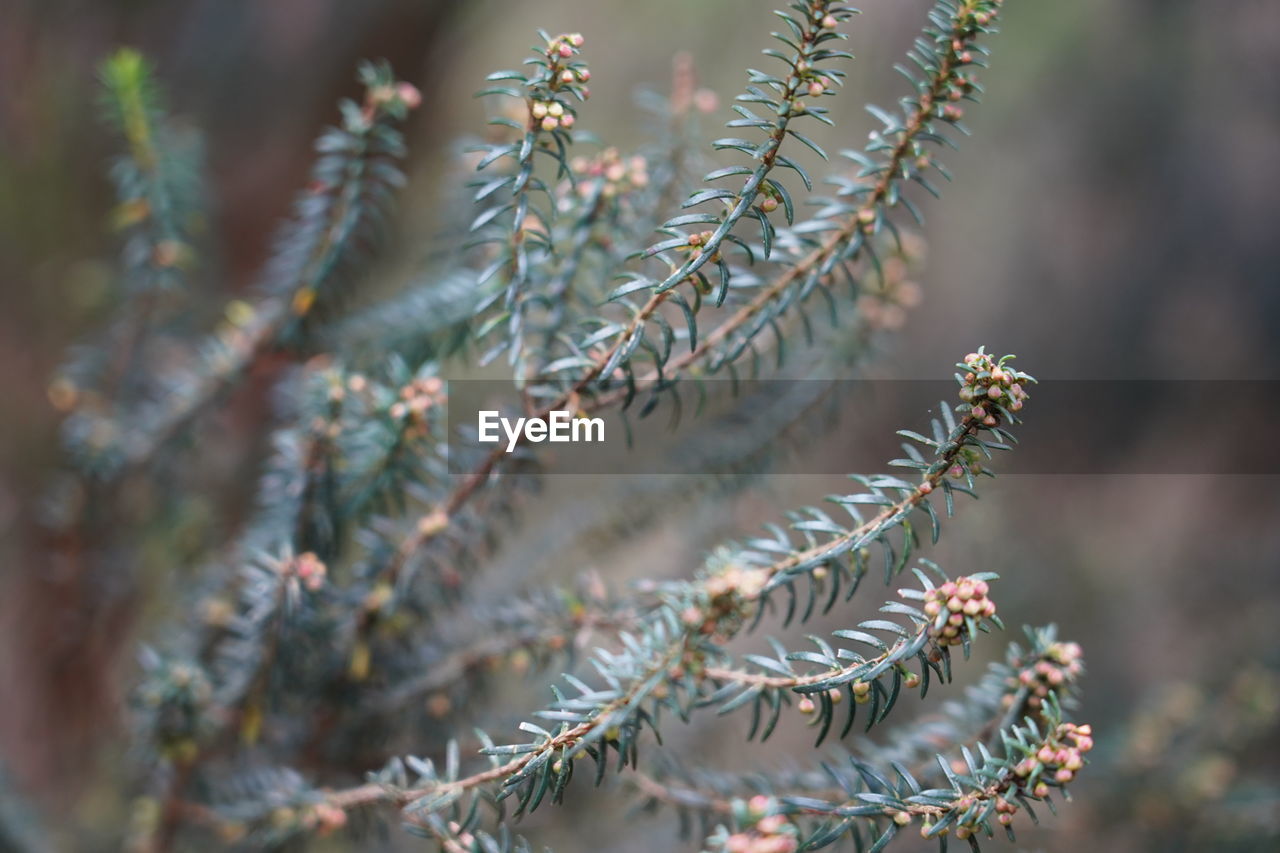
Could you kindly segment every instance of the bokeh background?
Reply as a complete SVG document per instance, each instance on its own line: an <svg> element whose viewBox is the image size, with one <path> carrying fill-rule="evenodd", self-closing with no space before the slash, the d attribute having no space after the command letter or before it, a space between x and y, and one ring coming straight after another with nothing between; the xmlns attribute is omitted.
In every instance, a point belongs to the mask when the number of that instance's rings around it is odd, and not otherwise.
<svg viewBox="0 0 1280 853"><path fill-rule="evenodd" d="M1019 846L1038 850L1271 850L1280 840L1280 647L1280 471L1264 464L1248 475L1214 461L1276 438L1258 418L1245 429L1220 406L1272 408L1280 370L1280 5L1270 0L1077 0L1064 4L1009 0L982 106L972 111L973 139L947 161L956 177L940 201L927 203L929 264L920 275L926 297L870 371L880 379L933 379L977 343L1012 352L1043 381L1203 380L1178 408L1123 413L1138 420L1135 465L1085 474L1019 472L992 484L932 554L954 571L1000 571L1000 608L1014 624L1054 622L1084 646L1089 664L1082 715L1101 735L1096 761L1074 789L1076 803ZM666 90L675 53L692 54L702 84L723 94L705 130L712 135L772 27L767 0L0 0L0 566L0 750L10 785L70 849L112 849L121 834L119 686L128 685L136 643L149 637L177 573L171 554L149 552L125 588L67 590L56 564L42 560L33 519L47 473L57 465L56 419L45 384L71 342L101 321L117 248L106 222L113 195L103 173L115 142L97 119L95 65L117 45L138 46L158 64L174 113L205 134L219 272L203 297L214 306L247 289L310 163L310 141L353 84L358 59L385 56L426 98L410 125L411 179L393 248L369 289L390 291L418 270L448 212L439 187L459 136L480 129L485 112L470 96L488 70L513 66L542 28L585 33L594 94L583 116L606 143L629 149L653 133L631 98L637 85ZM763 476L741 489L698 494L677 526L655 510L642 540L607 535L608 483L561 489L553 516L531 507L490 570L501 575L560 578L592 565L621 581L640 564L682 575L715 542L839 488L843 461L862 437L913 425L862 410L803 452L797 471L830 470L830 476ZM833 147L860 147L873 123L861 103L893 103L903 82L890 70L925 17L926 0L868 0L853 30L852 84L835 109L839 130L821 137ZM618 832L610 796L583 791L575 806L541 813L527 825L532 839L563 851L684 849L665 819L644 817ZM806 734L796 726L766 747L740 748L737 720L675 735L723 768L807 759ZM259 445L218 446L232 463L218 493L229 502L250 492ZM13 617L71 597L80 603L32 644ZM1080 405L1072 425L1086 447L1116 427L1111 407ZM513 714L542 694L536 677L510 698ZM232 409L261 407L266 382L238 394Z"/></svg>

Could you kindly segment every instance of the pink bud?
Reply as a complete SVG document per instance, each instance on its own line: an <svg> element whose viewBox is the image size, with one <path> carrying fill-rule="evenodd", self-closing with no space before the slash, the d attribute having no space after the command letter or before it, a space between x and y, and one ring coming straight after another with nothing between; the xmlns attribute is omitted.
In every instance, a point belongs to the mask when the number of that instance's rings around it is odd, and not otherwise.
<svg viewBox="0 0 1280 853"><path fill-rule="evenodd" d="M415 109L421 104L422 100L421 93L416 87L409 83L405 82L399 82L396 86L396 93L399 98L405 105L408 109Z"/></svg>
<svg viewBox="0 0 1280 853"><path fill-rule="evenodd" d="M1063 784L1070 782L1074 777L1074 772L1064 767L1058 770L1055 774L1054 778L1058 783Z"/></svg>

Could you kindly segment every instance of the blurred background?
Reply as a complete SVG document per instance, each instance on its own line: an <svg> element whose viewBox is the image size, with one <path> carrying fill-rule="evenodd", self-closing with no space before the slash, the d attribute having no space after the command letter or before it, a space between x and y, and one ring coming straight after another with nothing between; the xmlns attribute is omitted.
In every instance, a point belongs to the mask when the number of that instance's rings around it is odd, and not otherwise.
<svg viewBox="0 0 1280 853"><path fill-rule="evenodd" d="M1280 371L1280 5L1270 0L1078 0L1065 4L1009 0L982 106L970 111L974 138L947 160L956 180L926 206L929 264L919 275L925 297L868 372L882 379L937 379L978 343L1018 357L1042 381L1202 380L1181 408L1136 413L1135 466L1099 473L1014 473L990 485L930 554L954 572L999 571L999 607L1013 625L1058 622L1063 637L1083 643L1089 670L1080 718L1094 724L1101 748L1073 792L1077 802L1019 845L1035 850L1274 849L1280 841L1280 574L1280 470L1214 466L1248 441L1275 441L1263 422L1244 430L1221 406L1273 408ZM9 790L56 823L80 826L64 843L78 849L111 849L126 819L118 788L119 694L175 580L172 543L155 545L125 588L71 589L58 564L41 560L33 517L59 447L46 383L71 343L101 322L118 249L106 220L114 198L103 172L116 143L98 119L96 65L118 45L136 46L156 62L173 112L205 136L218 268L202 297L215 307L248 287L310 165L311 138L335 117L336 98L356 93L353 69L361 57L386 57L425 97L409 128L411 178L391 252L369 290L390 292L420 268L448 211L440 177L456 165L455 139L482 129L485 108L470 97L488 70L515 66L542 28L585 33L593 97L581 115L605 143L629 150L653 136L631 96L639 85L666 92L677 52L693 56L701 84L722 95L704 130L711 139L773 26L773 0L594 0L0 0L0 566L0 752ZM554 519L530 507L491 570L538 579L595 567L621 582L642 558L683 576L714 543L839 489L854 444L913 425L863 410L798 453L800 475L760 476L747 487L696 497L680 526L656 515L643 544L588 534L608 526L606 489L645 488L642 482L561 488ZM892 70L925 17L926 0L868 0L850 28L857 59L824 145L860 148L873 124L862 103L893 104L903 86ZM666 817L639 817L632 831L616 832L610 796L581 788L572 810L543 810L527 825L532 839L562 851L683 849ZM806 733L796 726L765 747L740 748L740 721L731 719L673 735L725 769L809 759ZM229 503L250 493L261 446L216 446L230 463L218 494ZM1108 435L1110 407L1081 405L1073 425L1084 436ZM266 382L253 382L230 403L233 411L261 407ZM13 626L40 623L41 608L66 600L35 642ZM536 677L512 703L513 715L546 692ZM1035 443L1034 410L1022 442Z"/></svg>

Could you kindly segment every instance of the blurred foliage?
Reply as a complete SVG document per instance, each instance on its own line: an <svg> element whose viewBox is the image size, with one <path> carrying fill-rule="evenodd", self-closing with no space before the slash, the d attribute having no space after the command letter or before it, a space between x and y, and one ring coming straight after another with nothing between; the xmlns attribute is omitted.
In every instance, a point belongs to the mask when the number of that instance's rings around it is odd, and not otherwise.
<svg viewBox="0 0 1280 853"><path fill-rule="evenodd" d="M610 584L688 564L726 536L839 486L829 479L756 477L715 486L659 485L646 513L608 514L618 483L560 485L552 478L493 539L478 519L506 511L507 498L487 503L437 560L404 573L431 578L421 600L455 603L401 609L378 579L387 554L353 565L329 558L430 527L434 494L404 486L429 476L435 373L418 366L466 346L468 317L480 309L472 276L445 273L466 222L456 215L468 193L449 177L475 160L448 147L457 128L480 126L482 108L468 96L489 68L508 66L541 22L585 32L593 45L590 120L605 144L568 168L593 177L570 193L549 177L545 191L592 203L615 183L611 216L640 237L705 169L696 142L740 72L725 44L759 44L770 3L613 2L445 3L43 3L13 1L0 36L0 145L0 262L7 269L0 346L10 416L0 479L0 557L7 561L0 677L31 687L0 706L0 746L8 766L0 840L47 849L24 803L58 816L57 847L105 850L164 821L166 787L203 738L218 744L210 775L236 780L230 787L191 783L195 838L256 848L305 828L330 836L315 846L413 847L360 806L336 814L315 780L354 786L388 755L444 747L444 720L482 703L487 729L515 724L505 709L543 702L545 689L519 680L637 619L632 601L564 569L604 567ZM1000 62L982 81L994 95L975 123L982 140L949 157L956 185L921 207L930 219L931 271L889 269L911 287L881 305L868 269L857 316L875 319L852 349L880 351L885 329L904 326L891 375L927 376L976 339L998 340L1056 379L1274 377L1275 195L1280 17L1270 3L1086 2L1006 8ZM1275 661L1248 661L1280 611L1273 473L1258 478L1005 477L938 546L939 561L999 571L1002 610L1088 640L1087 708L1100 736L1072 803L1043 834L1019 825L1019 843L1041 849L1259 849L1276 843ZM202 367L189 344L211 326L223 346L257 326L268 237L311 165L302 154L363 56L387 56L424 99L407 122L409 192L377 241L383 258L359 266L320 321L276 339L232 391L204 397L197 452L179 439L142 478L61 476L46 490L69 387L50 383L70 341L130 341L138 326L107 321L147 280L187 288L182 300L162 295L148 314L162 334L106 366L140 364L168 380L123 387L137 400L163 400ZM308 708L279 697L289 684L323 673L363 674L372 699L305 747L298 771L277 769L265 755L300 745L272 739L272 721ZM581 781L563 819L530 818L528 836L568 851L604 837L620 852L676 843L664 821L618 833L614 797L591 797ZM740 781L760 762L785 763L815 732L784 724L767 744L741 750L741 727L699 717L688 736L663 727L671 747ZM851 28L860 93L891 103L902 82L875 75L909 45L924 4L873 4ZM175 602L186 608L190 640L145 656L140 718L158 735L156 754L122 756L118 691L136 639L172 636ZM332 656L309 648L264 667L262 638L333 628L307 621L324 609L366 611L371 642ZM633 246L596 247L577 218L556 218L550 239L579 245L581 269L548 270L562 282L585 273L607 294ZM1151 415L1140 455L1212 454L1196 419ZM862 436L899 426L862 407L853 428L790 442L833 469ZM812 132L815 146L836 152L881 123L825 96L838 129ZM495 588L533 588L503 609L458 589L459 576L486 561ZM141 46L107 68L116 126L100 129L95 63L122 42ZM566 316L525 313L545 340L597 308L589 292ZM718 843L791 833L758 814L728 826ZM408 642L414 619L449 625L469 642ZM261 532L282 519L298 521L295 549ZM64 522L89 507L90 537L67 536ZM432 818L429 830L455 844L468 830ZM632 105L635 80L673 92ZM214 661L217 695L202 688L199 660ZM816 635L853 624L847 616L814 620ZM153 57L163 87L145 87L143 55ZM302 219L319 212L312 184L299 201ZM240 374L220 346L197 353ZM307 360L316 351L349 353L343 364ZM798 169L824 168L801 143ZM123 149L112 188L103 164ZM670 85L669 57L687 53ZM155 790L129 806L122 791ZM408 467L380 464L402 450ZM123 266L107 262L124 238Z"/></svg>

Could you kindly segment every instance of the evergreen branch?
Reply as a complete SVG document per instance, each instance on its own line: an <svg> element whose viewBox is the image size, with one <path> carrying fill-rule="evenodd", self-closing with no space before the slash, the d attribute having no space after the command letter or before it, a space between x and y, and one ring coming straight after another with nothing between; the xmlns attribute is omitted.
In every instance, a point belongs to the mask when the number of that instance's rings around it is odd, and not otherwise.
<svg viewBox="0 0 1280 853"><path fill-rule="evenodd" d="M1065 722L1056 699L1046 702L1042 721L1027 718L1001 731L994 752L980 743L973 752L963 747L963 759L954 770L940 755L937 760L945 777L945 787L924 789L902 764L880 767L852 757L841 763L824 763L821 771L780 780L781 786L762 776L740 777L705 773L686 774L678 785L641 774L636 777L639 790L647 805L665 804L683 812L699 812L724 822L712 838L726 850L754 850L752 839L784 833L794 839L794 845L775 849L816 849L848 836L858 850L880 850L905 827L918 823L921 837L940 840L951 833L976 849L979 835L994 837L994 823L1004 827L1010 840L1014 840L1013 817L1024 808L1033 822L1039 822L1032 805L1043 801L1053 810L1052 792L1057 789L1064 798L1093 745L1091 727ZM746 782L753 794L739 795Z"/></svg>
<svg viewBox="0 0 1280 853"><path fill-rule="evenodd" d="M516 141L488 146L477 168L481 171L508 160L515 169L495 179L479 182L474 200L482 202L509 188L510 198L483 211L471 224L475 246L497 246L496 257L479 276L476 284L483 286L500 271L505 272L505 288L477 305L477 314L487 318L475 335L479 339L505 323L508 334L481 361L486 361L508 347L518 380L523 379L525 300L533 278L533 266L544 263L555 254L550 239L555 203L544 211L530 201L534 192L542 192L552 201L551 191L535 173L535 155L546 154L557 160L559 176L573 178L566 156L576 118L573 100L584 102L590 93L584 83L591 77L586 64L574 60L585 40L580 34L562 34L553 38L542 32L545 45L535 49L535 56L526 62L535 70L528 75L518 71L499 71L486 78L496 84L478 94L519 98L526 106L523 123L505 115L491 120L491 124L508 127L519 135ZM502 298L497 313L490 310ZM505 85L508 80L519 86Z"/></svg>
<svg viewBox="0 0 1280 853"><path fill-rule="evenodd" d="M494 666L495 662L509 660L514 673L524 674L534 660L544 660L563 653L573 657L577 650L588 646L596 633L601 632L610 637L635 628L641 618L635 603L629 600L613 601L604 596L603 584L596 578L585 578L580 591L556 590L519 597L479 611L474 621L479 627L473 640L452 641L439 650L432 642L417 666L422 675L397 683L387 691L370 697L367 704L370 709L385 710L400 707L424 695L434 694L442 699L440 716L453 704L448 698L472 677Z"/></svg>
<svg viewBox="0 0 1280 853"><path fill-rule="evenodd" d="M759 614L769 589L787 583L787 579L833 559L833 545L806 550L762 568L743 569L731 564L697 582L669 585L663 592L663 601L636 636L622 635L622 653L599 652L596 665L609 687L597 690L576 679L569 679L579 696L570 698L556 691L557 701L538 716L561 723L556 733L529 722L520 727L536 737L532 743L485 747L493 765L487 770L460 778L454 761L443 778L424 762L419 786L388 795L411 815L429 813L453 804L467 792L498 782L500 799L519 792L518 814L536 807L546 793L559 800L572 774L573 758L588 752L603 773L610 746L617 751L623 764L634 764L636 740L644 724L652 725L652 715L642 706L650 699L683 717L704 699L703 670L723 657L722 644L741 630L752 610ZM836 537L834 551L844 553L853 543L879 540L922 504L967 447L987 445L974 436L981 429L1000 431L999 424L1017 421L1011 409L1021 409L1025 395L1020 384L1031 379L1007 367L1008 357L997 361L979 350L959 365L970 372L957 376L966 413L946 442L919 439L935 448L934 463L915 462L925 473L920 487L901 486L908 496L895 503L882 499L874 502L889 505L878 517ZM950 601L930 600L921 616L950 619ZM938 626L948 641L960 637L960 626ZM968 615L966 638L976 629L979 609ZM849 636L884 647L879 638L854 632ZM886 668L906 655L907 645L881 667ZM981 405L970 405L980 392L984 396ZM807 690L826 689L807 684L797 686ZM836 658L834 651L821 659L825 663ZM957 599L961 611L967 600ZM867 675L875 665L859 671Z"/></svg>
<svg viewBox="0 0 1280 853"><path fill-rule="evenodd" d="M257 307L235 302L226 323L203 344L196 366L165 379L156 399L143 402L124 414L77 411L63 427L69 444L81 452L92 467L110 473L144 464L163 445L190 426L219 395L276 345L300 341L306 321L338 297L337 289L372 242L389 206L392 192L404 179L394 163L403 157L403 142L396 126L420 100L417 90L405 83L395 84L388 67L365 65L359 74L367 90L363 105L342 102L343 127L328 130L316 143L321 155L314 168L311 189L297 201L295 219L285 227L267 271L262 304Z"/></svg>
<svg viewBox="0 0 1280 853"><path fill-rule="evenodd" d="M193 243L202 219L199 146L183 140L175 133L162 106L152 67L138 51L125 48L116 52L101 67L105 110L128 144L129 156L118 160L111 171L120 197L113 224L132 235L124 251L130 287L136 294L180 286L193 262ZM145 327L147 311L138 319L140 336Z"/></svg>
<svg viewBox="0 0 1280 853"><path fill-rule="evenodd" d="M950 765L953 772L962 773L968 768L959 753L963 749L1000 748L1000 732L1014 727L1024 718L1050 729L1055 724L1040 711L1072 706L1074 686L1082 670L1079 645L1057 641L1054 626L1040 629L1026 629L1032 645L1024 650L1018 643L1010 643L1004 662L992 663L977 684L967 689L963 700L947 700L939 713L905 723L891 732L886 746L861 745L857 756L839 750L821 763L821 770L807 771L757 772L743 775L688 768L669 758L659 763L657 776L637 771L632 780L645 806L667 805L679 811L686 828L694 815L700 818L702 835L710 833L713 821L731 820L736 828L748 824L750 812L768 813L764 801L845 800L856 794L865 777L861 768L873 768L882 778L899 772L902 778L925 779L931 776L946 778L939 768ZM856 834L856 823L848 828Z"/></svg>
<svg viewBox="0 0 1280 853"><path fill-rule="evenodd" d="M671 359L625 387L603 391L600 408L633 398L639 389L668 387L676 377L705 360L709 373L736 359L753 337L799 298L804 299L822 280L834 277L837 269L853 261L867 246L867 238L886 227L897 232L888 217L889 209L905 203L919 222L920 217L900 190L901 181L908 178L936 194L924 175L929 167L940 168L922 149L921 143L946 140L938 125L957 125L963 113L952 102L958 99L977 100L978 86L962 70L980 63L974 56L984 51L976 42L979 36L993 32L999 0L941 0L930 17L936 29L926 30L933 43L923 43L912 57L926 74L922 80L910 78L917 88L917 98L906 101L907 113L900 121L879 110L873 111L885 120L885 131L875 135L866 155L844 152L864 167L861 178L876 176L872 185L857 183L847 188L848 194L864 197L859 205L834 204L830 216L807 224L804 233L831 233L801 258L788 262L786 269L684 354ZM628 340L660 306L655 297L644 306L628 329ZM877 164L871 156L887 148L889 154ZM741 339L729 345L736 334Z"/></svg>
<svg viewBox="0 0 1280 853"><path fill-rule="evenodd" d="M936 123L953 123L958 117L951 93L974 100L978 88L960 70L975 63L976 38L994 31L995 14L1000 4L994 0L966 0L958 5L943 0L931 17L937 22L946 11L945 27L929 31L934 37L934 51L917 57L928 74L900 127L888 158L882 164L869 164L867 170L878 177L869 191L858 187L854 192L869 195L861 205L844 213L843 223L822 244L789 266L771 283L687 351L665 362L643 377L611 389L605 384L644 338L645 324L655 318L673 291L659 287L625 326L611 333L614 342L588 357L582 355L560 360L568 367L584 361L582 374L532 416L538 418L569 406L587 415L631 400L641 388L668 388L677 376L705 360L712 371L734 359L759 329L773 320L768 306L786 307L796 301L787 295L810 291L819 279L834 276L836 268L854 260L865 246L867 237L888 226L887 209L905 200L897 186L905 173L918 182L924 181L919 143L942 139ZM394 582L404 564L448 525L448 518L494 475L506 455L502 447L491 451L439 508L424 516L414 532L400 546L384 572ZM756 329L724 352L719 349L754 320ZM710 257L706 249L720 246L714 241L700 248L702 263ZM819 223L811 231L830 230L831 226ZM873 152L885 144L878 139L872 143Z"/></svg>

